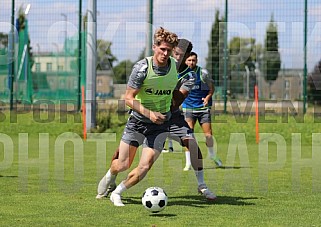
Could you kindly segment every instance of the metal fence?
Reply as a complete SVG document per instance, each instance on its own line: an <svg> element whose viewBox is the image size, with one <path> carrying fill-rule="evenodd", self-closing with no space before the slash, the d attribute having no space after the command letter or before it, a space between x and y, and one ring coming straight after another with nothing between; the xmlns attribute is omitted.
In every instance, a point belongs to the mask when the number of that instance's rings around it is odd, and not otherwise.
<svg viewBox="0 0 321 227"><path fill-rule="evenodd" d="M306 79L321 59L321 3L317 0L270 1L256 0L241 1L213 0L181 0L173 1L131 0L111 1L97 1L97 70L105 71L97 77L97 98L108 98L114 96L113 84L126 83L132 64L150 52L150 22L152 22L152 30L162 26L193 42L193 50L199 55L199 65L209 69L216 81L216 92L213 99L220 100L234 99L241 100L253 99L253 85L258 83L260 99L289 100L305 100L307 96L307 86ZM86 68L85 27L87 8L87 1L66 0L62 1L28 0L2 0L0 11L0 30L1 34L0 53L0 101L9 103L11 95L14 102L24 100L31 102L43 99L57 101L65 99L80 102L80 85L85 84ZM264 66L263 52L266 45L267 29L272 21L276 26L278 51L280 55L280 66L277 79L271 83L265 80L267 70ZM216 20L221 21L218 45L219 57L214 63L210 53L215 51L212 43ZM23 28L18 31L19 9L24 15L26 21ZM10 35L12 20L16 28L14 43ZM10 91L10 75L13 70L14 74L12 86L12 95ZM16 52L11 57L12 44ZM25 12L29 3L29 12Z"/></svg>

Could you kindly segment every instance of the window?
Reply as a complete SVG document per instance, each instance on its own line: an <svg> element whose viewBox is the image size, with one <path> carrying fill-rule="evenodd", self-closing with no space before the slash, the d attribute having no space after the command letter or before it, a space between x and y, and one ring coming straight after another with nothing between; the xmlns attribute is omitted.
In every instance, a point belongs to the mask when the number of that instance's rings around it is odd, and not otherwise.
<svg viewBox="0 0 321 227"><path fill-rule="evenodd" d="M78 88L78 81L79 80L75 79L73 81L73 88L76 89Z"/></svg>
<svg viewBox="0 0 321 227"><path fill-rule="evenodd" d="M50 72L52 71L52 63L47 63L47 71Z"/></svg>
<svg viewBox="0 0 321 227"><path fill-rule="evenodd" d="M36 63L35 66L35 68L36 72L40 72L41 70L41 64L40 63Z"/></svg>
<svg viewBox="0 0 321 227"><path fill-rule="evenodd" d="M284 83L284 87L285 89L289 89L290 87L290 81L289 80L285 80Z"/></svg>
<svg viewBox="0 0 321 227"><path fill-rule="evenodd" d="M59 84L59 88L61 89L65 89L66 87L66 80L64 79L60 79Z"/></svg>
<svg viewBox="0 0 321 227"><path fill-rule="evenodd" d="M63 65L58 65L58 71L63 71Z"/></svg>
<svg viewBox="0 0 321 227"><path fill-rule="evenodd" d="M271 92L270 97L271 95L271 100L276 100L276 94Z"/></svg>
<svg viewBox="0 0 321 227"><path fill-rule="evenodd" d="M98 86L102 86L103 84L102 80L101 79L98 79L97 83L98 81Z"/></svg>
<svg viewBox="0 0 321 227"><path fill-rule="evenodd" d="M51 89L54 85L54 80L53 79L49 79L48 81L50 86Z"/></svg>
<svg viewBox="0 0 321 227"><path fill-rule="evenodd" d="M285 92L284 95L284 100L289 100L290 99L289 94L289 92Z"/></svg>

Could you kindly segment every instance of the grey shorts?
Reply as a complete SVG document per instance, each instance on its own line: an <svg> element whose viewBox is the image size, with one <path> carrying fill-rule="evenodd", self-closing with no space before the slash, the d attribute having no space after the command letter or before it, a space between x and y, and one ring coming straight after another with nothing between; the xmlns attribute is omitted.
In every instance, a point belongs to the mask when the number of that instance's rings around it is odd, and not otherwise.
<svg viewBox="0 0 321 227"><path fill-rule="evenodd" d="M185 118L191 119L195 122L199 121L199 124L207 123L211 123L211 116L210 109L200 112L197 112L187 111L183 114L185 114Z"/></svg>
<svg viewBox="0 0 321 227"><path fill-rule="evenodd" d="M176 111L178 112L172 113L172 116L170 120L170 125L169 132L170 130L168 137L178 142L182 145L182 139L192 139L193 137L193 132L185 120L184 115L181 111Z"/></svg>
<svg viewBox="0 0 321 227"><path fill-rule="evenodd" d="M159 125L152 123L146 123L137 119L132 116L130 116L125 127L121 140L126 143L133 146L138 147L143 144L143 145L157 150L162 151L167 135L168 137L169 125L169 121L167 121L163 124Z"/></svg>

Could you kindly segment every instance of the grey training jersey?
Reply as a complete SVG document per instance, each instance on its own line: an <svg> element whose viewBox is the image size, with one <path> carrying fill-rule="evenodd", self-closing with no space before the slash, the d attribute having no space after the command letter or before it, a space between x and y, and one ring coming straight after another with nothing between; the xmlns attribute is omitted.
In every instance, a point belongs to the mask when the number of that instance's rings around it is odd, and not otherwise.
<svg viewBox="0 0 321 227"><path fill-rule="evenodd" d="M148 63L146 58L144 58L136 63L133 67L133 68L128 80L127 85L128 86L134 89L140 89L147 75L148 67ZM160 76L166 75L169 71L171 67L170 63L167 66L163 67L159 67L153 64L153 68L154 72ZM147 118L141 114L135 111L132 111L132 115L137 119L143 121L143 122L152 123L149 118ZM168 120L170 118L171 114L169 111L168 113L164 113L162 114L166 114ZM169 58L169 63L171 62Z"/></svg>

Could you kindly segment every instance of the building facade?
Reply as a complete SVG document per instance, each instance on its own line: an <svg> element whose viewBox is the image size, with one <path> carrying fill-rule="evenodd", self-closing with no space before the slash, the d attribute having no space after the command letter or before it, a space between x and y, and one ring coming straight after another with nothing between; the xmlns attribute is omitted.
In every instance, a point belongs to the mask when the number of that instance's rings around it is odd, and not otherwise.
<svg viewBox="0 0 321 227"><path fill-rule="evenodd" d="M303 100L303 69L281 69L276 80L271 82L271 87L269 82L265 80L264 76L260 71L254 72L250 72L235 71L231 72L231 79L228 83L229 91L232 99L254 99L254 87L257 82L259 98L263 100Z"/></svg>
<svg viewBox="0 0 321 227"><path fill-rule="evenodd" d="M34 80L35 88L53 90L51 91L64 90L78 90L79 82L81 79L78 72L78 59L73 56L65 56L62 54L41 53L34 56L35 63L32 68L32 72L36 81ZM96 90L98 98L107 98L113 96L113 78L111 70L98 70L96 74Z"/></svg>

